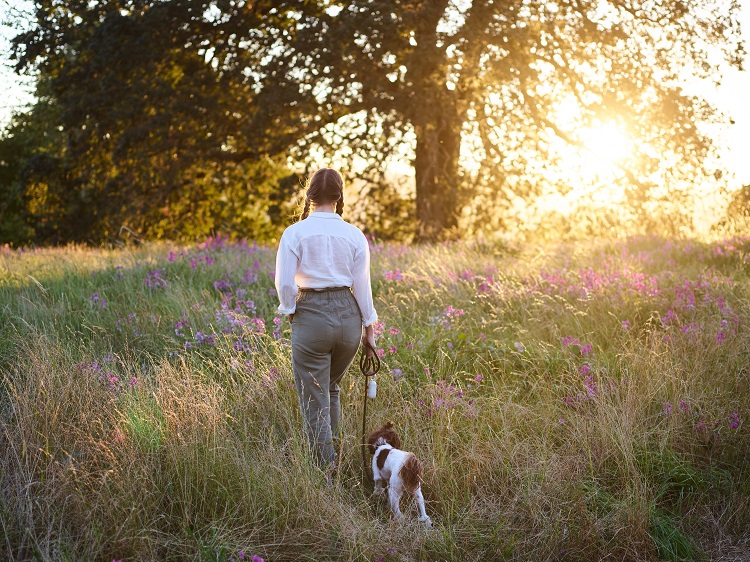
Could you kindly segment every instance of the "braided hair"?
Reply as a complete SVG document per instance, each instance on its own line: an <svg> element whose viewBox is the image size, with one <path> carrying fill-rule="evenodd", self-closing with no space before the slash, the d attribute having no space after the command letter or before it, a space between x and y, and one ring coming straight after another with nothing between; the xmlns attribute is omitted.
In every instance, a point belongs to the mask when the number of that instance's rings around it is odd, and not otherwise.
<svg viewBox="0 0 750 562"><path fill-rule="evenodd" d="M336 213L342 216L344 204L343 197L343 179L340 174L336 170L329 168L322 168L314 173L308 184L303 212L301 216L300 220L304 220L308 217L311 203L322 204L336 202Z"/></svg>

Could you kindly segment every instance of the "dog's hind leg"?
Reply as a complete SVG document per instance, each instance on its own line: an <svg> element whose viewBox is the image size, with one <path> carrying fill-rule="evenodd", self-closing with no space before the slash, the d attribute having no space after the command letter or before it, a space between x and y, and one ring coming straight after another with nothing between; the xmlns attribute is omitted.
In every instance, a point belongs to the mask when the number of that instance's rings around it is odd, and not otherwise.
<svg viewBox="0 0 750 562"><path fill-rule="evenodd" d="M426 528L430 529L432 527L432 523L430 517L426 514L424 498L421 491L421 487L417 487L414 493L414 495L420 514L419 521L425 524Z"/></svg>
<svg viewBox="0 0 750 562"><path fill-rule="evenodd" d="M388 489L389 493L389 501L391 509L397 519L402 519L403 515L399 507L401 497L403 493L403 488L398 488L391 483Z"/></svg>

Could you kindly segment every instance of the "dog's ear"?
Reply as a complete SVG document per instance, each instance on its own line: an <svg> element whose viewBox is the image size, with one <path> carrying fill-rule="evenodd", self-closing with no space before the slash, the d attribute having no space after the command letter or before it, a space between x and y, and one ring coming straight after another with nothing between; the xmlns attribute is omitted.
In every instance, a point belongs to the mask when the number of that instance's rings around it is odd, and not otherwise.
<svg viewBox="0 0 750 562"><path fill-rule="evenodd" d="M401 443L399 437L392 428L394 424L391 420L372 433L371 433L367 442L370 453L374 455L377 449L375 443L379 438L383 438L384 441L397 449L401 447Z"/></svg>
<svg viewBox="0 0 750 562"><path fill-rule="evenodd" d="M376 451L375 443L379 438L383 429L381 428L371 433L369 437L368 436L367 444L371 455L374 455Z"/></svg>
<svg viewBox="0 0 750 562"><path fill-rule="evenodd" d="M389 428L384 436L388 443L396 449L401 449L402 447L400 438L396 432Z"/></svg>

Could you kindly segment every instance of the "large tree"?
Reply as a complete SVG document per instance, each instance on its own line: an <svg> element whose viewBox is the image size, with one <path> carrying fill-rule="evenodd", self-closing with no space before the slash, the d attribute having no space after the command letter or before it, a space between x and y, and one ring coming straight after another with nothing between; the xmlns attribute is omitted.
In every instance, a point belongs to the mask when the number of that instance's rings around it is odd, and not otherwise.
<svg viewBox="0 0 750 562"><path fill-rule="evenodd" d="M460 190L489 193L484 203L509 201L515 196L527 197L544 187L545 168L555 164L551 148L557 138L580 144L578 131L596 121L614 121L638 141L631 158L623 165L618 178L629 185L631 207L640 208L650 200L675 198L675 187L684 177L699 181L711 145L696 125L713 118L711 109L700 99L687 95L683 87L688 81L716 77L719 63L740 64L742 51L739 41L736 2L719 1L697 4L678 1L663 2L634 0L402 1L351 0L337 4L342 8L319 32L327 50L341 50L343 63L330 68L330 73L348 75L354 92L351 110L374 110L394 128L411 127L416 138L414 160L419 238L434 239L456 225L460 208L466 201ZM471 156L478 160L473 174L461 169L460 151L472 140ZM576 111L562 109L572 100Z"/></svg>
<svg viewBox="0 0 750 562"><path fill-rule="evenodd" d="M302 133L295 105L301 108L309 106L295 79L276 81L273 91L262 86L265 57L279 45L277 35L295 27L296 21L287 15L276 15L275 2L267 2L265 6L208 2L83 1L65 2L47 0L34 3L35 26L14 39L19 69L32 65L49 84L60 114L58 125L66 137L63 153L54 163L29 162L28 176L47 184L71 202L68 215L79 227L74 239L102 239L116 235L122 224L150 236L190 235L229 226L252 236L259 231L248 223L282 213L296 183L283 179L285 159L279 157ZM264 207L255 216L240 207ZM280 67L280 55L271 55L274 70Z"/></svg>
<svg viewBox="0 0 750 562"><path fill-rule="evenodd" d="M713 0L696 5L682 1L620 0L425 0L211 1L152 0L63 2L46 0L36 2L36 27L16 40L21 64L37 65L49 77L63 107L63 124L68 133L71 188L106 186L95 205L121 201L122 185L137 186L144 211L183 196L193 177L184 171L195 164L244 162L282 155L293 147L328 147L362 155L376 168L411 133L416 187L416 232L418 239L437 239L456 227L461 209L474 197L477 221L493 219L492 205L533 194L544 186L545 168L554 164L554 139L580 142L576 131L595 120L615 120L640 142L636 154L623 168L619 180L628 183L635 208L687 177L701 172L711 146L695 123L712 118L712 109L682 89L685 79L713 77L719 64L741 64L735 1ZM462 166L467 157L475 159L471 167ZM573 101L576 111L560 109Z"/></svg>

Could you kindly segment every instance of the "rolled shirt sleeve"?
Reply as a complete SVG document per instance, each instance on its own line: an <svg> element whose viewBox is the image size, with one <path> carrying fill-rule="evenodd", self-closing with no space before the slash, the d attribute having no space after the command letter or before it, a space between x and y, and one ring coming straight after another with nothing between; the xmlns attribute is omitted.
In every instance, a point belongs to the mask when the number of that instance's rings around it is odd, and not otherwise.
<svg viewBox="0 0 750 562"><path fill-rule="evenodd" d="M370 256L369 245L364 235L362 233L354 258L354 266L352 290L361 312L363 326L368 326L374 323L378 319L377 314L374 308L371 285L370 266Z"/></svg>
<svg viewBox="0 0 750 562"><path fill-rule="evenodd" d="M295 276L299 260L299 257L292 245L291 237L285 232L281 238L276 256L275 285L280 304L277 310L284 314L293 314L296 310L296 300L298 293L298 288L295 282Z"/></svg>

